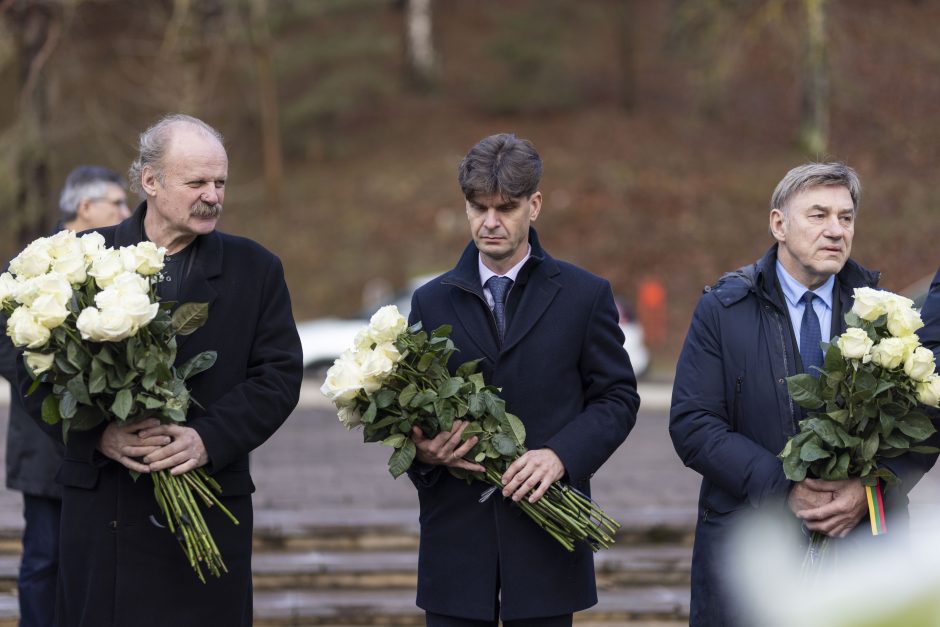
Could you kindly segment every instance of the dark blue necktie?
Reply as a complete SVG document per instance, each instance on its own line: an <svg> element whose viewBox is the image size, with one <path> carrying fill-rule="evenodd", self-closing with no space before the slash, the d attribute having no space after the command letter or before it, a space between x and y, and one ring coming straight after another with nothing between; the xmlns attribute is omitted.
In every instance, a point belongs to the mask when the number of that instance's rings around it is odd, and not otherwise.
<svg viewBox="0 0 940 627"><path fill-rule="evenodd" d="M803 294L804 309L801 326L800 339L800 351L804 372L809 373L816 377L821 374L811 367L815 366L821 368L824 362L823 354L820 346L822 339L819 320L813 306L813 301L816 296L812 291L808 291Z"/></svg>
<svg viewBox="0 0 940 627"><path fill-rule="evenodd" d="M505 314L505 299L513 281L507 277L493 276L486 281L486 285L490 291L494 301L493 312L496 322L500 340L504 337L506 323Z"/></svg>

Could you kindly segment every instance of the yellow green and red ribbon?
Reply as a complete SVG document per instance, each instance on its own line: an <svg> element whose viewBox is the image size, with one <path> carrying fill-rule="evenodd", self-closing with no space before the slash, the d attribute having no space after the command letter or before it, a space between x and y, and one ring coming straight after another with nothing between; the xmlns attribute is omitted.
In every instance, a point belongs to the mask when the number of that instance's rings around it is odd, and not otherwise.
<svg viewBox="0 0 940 627"><path fill-rule="evenodd" d="M880 480L876 480L875 486L865 486L871 526L872 535L882 535L887 532L885 520L884 507L884 502Z"/></svg>

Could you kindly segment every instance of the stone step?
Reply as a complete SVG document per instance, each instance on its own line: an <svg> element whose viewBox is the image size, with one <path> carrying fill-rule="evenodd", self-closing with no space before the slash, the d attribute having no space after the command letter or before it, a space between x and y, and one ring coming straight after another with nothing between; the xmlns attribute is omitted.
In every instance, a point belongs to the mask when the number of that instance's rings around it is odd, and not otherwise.
<svg viewBox="0 0 940 627"><path fill-rule="evenodd" d="M414 589L417 577L417 551L406 551L332 552L314 551L289 553L277 552L256 553L253 558L254 585L257 590L309 590L342 589L364 590L373 589ZM660 545L656 546L622 547L601 551L595 555L595 567L599 588L608 589L660 585L688 585L691 560L691 548L682 546Z"/></svg>
<svg viewBox="0 0 940 627"><path fill-rule="evenodd" d="M380 509L348 506L326 510L256 510L254 541L256 551L293 551L386 550L417 549L419 528L416 508L388 508ZM618 544L628 546L655 544L668 544L691 546L694 534L694 511L672 508L639 507L629 510L609 512L623 525L615 536Z"/></svg>
<svg viewBox="0 0 940 627"><path fill-rule="evenodd" d="M254 598L255 618L254 625L258 627L352 625L367 626L424 626L424 613L414 605L414 593L406 591L299 591L273 592L257 591ZM656 586L633 590L599 592L599 602L595 607L578 614L576 624L581 625L607 626L628 624L635 625L679 625L688 623L688 588L683 586L667 587Z"/></svg>

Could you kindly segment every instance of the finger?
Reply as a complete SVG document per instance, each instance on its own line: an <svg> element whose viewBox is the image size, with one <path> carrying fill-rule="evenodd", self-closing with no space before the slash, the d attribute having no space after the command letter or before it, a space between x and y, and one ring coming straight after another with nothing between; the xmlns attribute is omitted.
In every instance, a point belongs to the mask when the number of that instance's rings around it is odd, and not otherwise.
<svg viewBox="0 0 940 627"><path fill-rule="evenodd" d="M518 502L527 495L531 493L534 488L540 483L541 479L534 474L531 474L512 495L512 501Z"/></svg>
<svg viewBox="0 0 940 627"><path fill-rule="evenodd" d="M142 473L150 473L150 469L148 465L143 464L127 456L122 455L116 460L128 469Z"/></svg>
<svg viewBox="0 0 940 627"><path fill-rule="evenodd" d="M157 436L136 438L127 445L132 446L160 447L170 444L173 440L168 436Z"/></svg>
<svg viewBox="0 0 940 627"><path fill-rule="evenodd" d="M176 476L183 474L191 470L194 470L197 466L197 461L194 459L190 459L183 463L174 467L170 470L171 475Z"/></svg>
<svg viewBox="0 0 940 627"><path fill-rule="evenodd" d="M192 455L187 452L181 452L174 455L150 463L149 466L152 471L164 470L185 464L188 461L192 461Z"/></svg>
<svg viewBox="0 0 940 627"><path fill-rule="evenodd" d="M126 426L127 430L131 432L139 432L143 430L159 428L161 424L159 420L155 418L149 418L142 421L131 424Z"/></svg>
<svg viewBox="0 0 940 627"><path fill-rule="evenodd" d="M465 469L474 472L486 473L485 467L475 463L470 462L466 460L460 460L459 462L454 464L454 467Z"/></svg>
<svg viewBox="0 0 940 627"><path fill-rule="evenodd" d="M476 444L478 440L477 436L470 436L472 437L459 446L454 452L457 457L463 457L469 453Z"/></svg>
<svg viewBox="0 0 940 627"><path fill-rule="evenodd" d="M151 464L165 460L185 453L187 449L178 442L175 442L169 445L160 447L150 453L143 459L144 463ZM191 455L184 455L184 457L191 457Z"/></svg>
<svg viewBox="0 0 940 627"><path fill-rule="evenodd" d="M530 455L526 453L512 463L504 473L501 479L504 485L509 484L520 470L526 466Z"/></svg>
<svg viewBox="0 0 940 627"><path fill-rule="evenodd" d="M519 467L514 474L509 473L512 467L504 475L503 484L504 482L503 496L507 497L513 494L523 482L531 475L532 471L527 466ZM507 475L511 477L507 482L506 480Z"/></svg>
<svg viewBox="0 0 940 627"><path fill-rule="evenodd" d="M535 490L530 495L528 499L530 503L535 503L545 494L552 484L552 482L547 477L541 480Z"/></svg>
<svg viewBox="0 0 940 627"><path fill-rule="evenodd" d="M126 457L135 458L143 458L161 448L157 446L139 446L128 445L120 447L119 454ZM143 463L149 463L146 459Z"/></svg>
<svg viewBox="0 0 940 627"><path fill-rule="evenodd" d="M419 427L415 426L412 429L412 439L417 442L427 440L424 436L423 431Z"/></svg>

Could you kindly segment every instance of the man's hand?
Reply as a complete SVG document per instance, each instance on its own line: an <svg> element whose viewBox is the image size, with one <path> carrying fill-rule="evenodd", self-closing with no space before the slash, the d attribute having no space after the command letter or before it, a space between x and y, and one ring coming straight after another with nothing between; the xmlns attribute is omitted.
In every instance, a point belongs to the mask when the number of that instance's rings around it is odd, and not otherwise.
<svg viewBox="0 0 940 627"><path fill-rule="evenodd" d="M565 468L562 462L555 452L547 448L535 450L530 450L512 463L503 475L502 480L504 487L502 493L504 497L510 497L517 502L527 495L530 503L536 503L549 488L553 482L562 478L565 473Z"/></svg>
<svg viewBox="0 0 940 627"><path fill-rule="evenodd" d="M807 479L806 483L813 482L808 486L816 491L831 493L832 499L828 503L795 512L797 517L803 520L807 529L820 532L831 537L844 537L860 522L867 511L867 501L864 487L859 479L852 479L836 481L827 481Z"/></svg>
<svg viewBox="0 0 940 627"><path fill-rule="evenodd" d="M465 469L475 472L485 472L485 467L462 458L474 447L478 440L477 436L470 437L465 442L461 442L461 435L469 422L457 420L450 431L442 431L432 439L426 438L420 428L414 426L411 438L416 446L416 459L423 463L433 465L442 465Z"/></svg>
<svg viewBox="0 0 940 627"><path fill-rule="evenodd" d="M193 428L173 424L152 427L141 433L145 437L168 436L173 441L155 451L150 452L143 460L149 467L150 472L170 469L172 475L179 475L207 464L209 460L208 455L200 435Z"/></svg>
<svg viewBox="0 0 940 627"><path fill-rule="evenodd" d="M820 486L828 482L825 482L813 479L805 479L805 480L795 483L790 490L787 501L789 507L795 515L799 512L820 507L832 501L833 499L833 490L829 489L824 489Z"/></svg>
<svg viewBox="0 0 940 627"><path fill-rule="evenodd" d="M150 468L146 463L141 463L136 459L150 454L171 442L171 438L164 434L148 434L146 430L159 426L159 420L152 418L130 424L123 424L116 422L109 422L102 434L98 444L98 449L107 457L116 461L131 470L142 473L150 473Z"/></svg>

